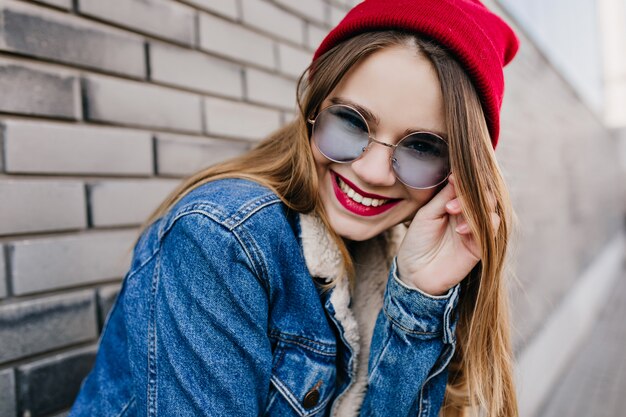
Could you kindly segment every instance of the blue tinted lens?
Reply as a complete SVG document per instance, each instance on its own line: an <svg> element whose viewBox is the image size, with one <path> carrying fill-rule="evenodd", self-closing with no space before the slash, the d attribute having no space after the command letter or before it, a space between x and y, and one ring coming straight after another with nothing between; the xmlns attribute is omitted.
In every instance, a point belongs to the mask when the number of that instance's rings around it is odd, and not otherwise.
<svg viewBox="0 0 626 417"><path fill-rule="evenodd" d="M446 179L450 171L449 155L447 142L438 136L434 134L426 132L419 132L406 137L401 141L394 151L393 166L395 172L398 179L408 186L414 188L429 188L438 185Z"/></svg>
<svg viewBox="0 0 626 417"><path fill-rule="evenodd" d="M313 132L313 139L316 145L322 154L333 161L340 162L348 162L357 158L368 144L369 138L367 122L355 111L346 106L336 105L328 107L320 112L315 121Z"/></svg>

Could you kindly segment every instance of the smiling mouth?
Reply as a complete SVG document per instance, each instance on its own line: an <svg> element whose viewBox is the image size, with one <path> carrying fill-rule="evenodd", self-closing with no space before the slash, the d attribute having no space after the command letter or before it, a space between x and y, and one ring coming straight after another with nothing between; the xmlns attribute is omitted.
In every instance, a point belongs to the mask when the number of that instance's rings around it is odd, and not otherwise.
<svg viewBox="0 0 626 417"><path fill-rule="evenodd" d="M371 206L376 207L381 206L389 201L389 199L381 199L366 197L360 194L352 188L343 180L338 176L336 176L337 183L340 188L350 199L367 207Z"/></svg>
<svg viewBox="0 0 626 417"><path fill-rule="evenodd" d="M331 175L333 182L333 187L335 191L335 195L340 204L346 209L351 212L363 216L370 216L379 214L391 208L401 201L401 199L395 198L384 198L375 194L367 193L359 189L347 180L341 177L332 170Z"/></svg>

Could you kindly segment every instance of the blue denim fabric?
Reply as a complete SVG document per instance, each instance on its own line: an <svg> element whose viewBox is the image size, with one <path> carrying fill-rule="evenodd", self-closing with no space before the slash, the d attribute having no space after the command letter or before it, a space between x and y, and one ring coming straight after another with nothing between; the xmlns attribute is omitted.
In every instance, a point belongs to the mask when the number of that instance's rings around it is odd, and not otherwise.
<svg viewBox="0 0 626 417"><path fill-rule="evenodd" d="M135 248L132 263L105 323L94 368L85 380L69 416L329 416L335 399L352 383L352 350L344 341L342 324L335 318L330 291L322 294L308 271L303 256L298 218L269 189L248 180L227 179L211 182L193 190L143 233ZM369 384L361 411L361 416L436 416L441 405L447 379L447 367L455 347L456 306L459 293L458 284L444 296L434 297L406 286L397 278L395 260L390 272L383 303L374 331L369 362Z"/></svg>

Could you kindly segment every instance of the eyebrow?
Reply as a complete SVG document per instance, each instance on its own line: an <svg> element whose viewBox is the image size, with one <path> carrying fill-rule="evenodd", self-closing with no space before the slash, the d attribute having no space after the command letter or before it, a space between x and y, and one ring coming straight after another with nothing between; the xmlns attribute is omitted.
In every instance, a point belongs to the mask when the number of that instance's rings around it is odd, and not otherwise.
<svg viewBox="0 0 626 417"><path fill-rule="evenodd" d="M348 99L340 97L333 97L328 100L333 104L348 105L354 108L365 117L368 122L374 122L377 126L380 122L380 119L376 116L368 109ZM429 132L434 133L438 135L447 141L448 139L446 134L437 130L423 128L411 128L404 130L403 137L412 133L419 132Z"/></svg>

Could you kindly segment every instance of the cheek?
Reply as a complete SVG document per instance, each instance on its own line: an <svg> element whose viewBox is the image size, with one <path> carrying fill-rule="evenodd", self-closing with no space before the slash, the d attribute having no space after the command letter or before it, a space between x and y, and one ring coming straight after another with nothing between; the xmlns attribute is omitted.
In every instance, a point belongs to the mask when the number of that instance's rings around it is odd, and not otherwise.
<svg viewBox="0 0 626 417"><path fill-rule="evenodd" d="M435 188L436 189L421 190L409 189L407 188L409 196L411 202L414 207L414 211L413 215L423 206L426 204L438 193L439 189Z"/></svg>
<svg viewBox="0 0 626 417"><path fill-rule="evenodd" d="M330 164L330 161L322 155L314 144L310 141L310 146L312 155L314 160L318 175L321 176Z"/></svg>
<svg viewBox="0 0 626 417"><path fill-rule="evenodd" d="M414 217L419 209L429 202L436 194L438 190L417 190L406 187L405 188L407 191L407 199L406 210L400 223L410 222Z"/></svg>

